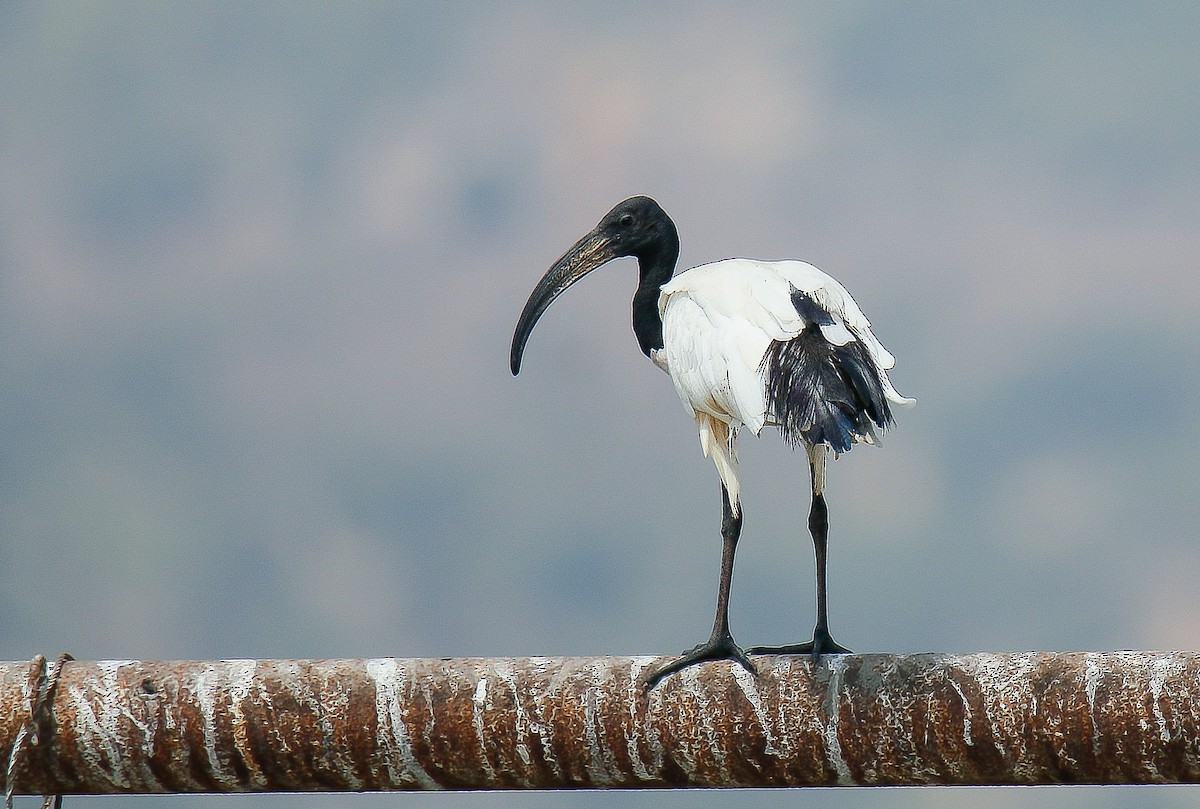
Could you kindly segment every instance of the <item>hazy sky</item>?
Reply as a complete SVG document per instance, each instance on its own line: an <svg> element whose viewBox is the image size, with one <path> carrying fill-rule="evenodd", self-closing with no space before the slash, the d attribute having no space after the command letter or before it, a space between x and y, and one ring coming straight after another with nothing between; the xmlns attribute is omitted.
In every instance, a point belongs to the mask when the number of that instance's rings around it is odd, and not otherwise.
<svg viewBox="0 0 1200 809"><path fill-rule="evenodd" d="M860 447L830 467L832 630L856 651L1199 649L1200 381L1200 6L1186 4L542 3L482 4L11 2L0 5L0 655L9 661L67 650L80 659L673 653L704 639L711 621L719 556L718 480L668 379L642 357L630 331L631 260L595 274L558 301L534 331L519 379L508 374L508 343L522 303L545 268L618 200L638 192L655 196L678 222L685 266L734 255L805 258L843 281L898 359L892 381L917 402L878 449ZM806 463L771 432L741 442L745 522L731 609L734 634L745 645L806 640L814 620ZM299 798L304 806L796 806L1192 806L1196 790L1046 790L534 795ZM172 806L294 806L297 798L192 798ZM103 801L103 807L146 806L160 798Z"/></svg>

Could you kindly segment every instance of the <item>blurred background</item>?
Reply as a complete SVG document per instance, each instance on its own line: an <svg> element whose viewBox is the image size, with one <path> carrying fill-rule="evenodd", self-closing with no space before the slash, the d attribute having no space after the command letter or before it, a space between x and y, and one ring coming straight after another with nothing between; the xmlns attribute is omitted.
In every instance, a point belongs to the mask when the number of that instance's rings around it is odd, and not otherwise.
<svg viewBox="0 0 1200 809"><path fill-rule="evenodd" d="M655 196L679 224L684 266L730 256L808 259L849 287L898 361L892 380L917 401L878 450L863 446L830 466L831 618L835 637L858 651L1199 649L1200 329L1200 6L1174 3L609 3L520 1L499 3L3 2L0 20L0 660L69 651L79 659L667 654L700 642L710 629L719 558L717 478L668 379L641 356L628 321L636 265L628 259L590 277L550 309L531 338L520 379L508 374L509 339L523 302L544 269L618 200L638 192ZM1197 789L1058 789L235 797L68 799L68 806L621 807L953 807L1195 806ZM733 631L744 646L808 639L814 612L806 462L769 431L741 442L746 521L732 600Z"/></svg>

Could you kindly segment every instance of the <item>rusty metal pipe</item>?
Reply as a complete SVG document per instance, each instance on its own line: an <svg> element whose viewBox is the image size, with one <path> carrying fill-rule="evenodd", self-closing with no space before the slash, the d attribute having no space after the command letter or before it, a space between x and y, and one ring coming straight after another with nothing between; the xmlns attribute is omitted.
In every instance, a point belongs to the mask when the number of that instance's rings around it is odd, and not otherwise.
<svg viewBox="0 0 1200 809"><path fill-rule="evenodd" d="M1054 784L1200 783L1200 652L855 655L827 658L816 669L804 658L760 657L758 678L725 661L691 667L647 693L637 680L657 657L475 659L241 660L213 662L69 661L40 715L29 721L39 687L28 662L0 663L0 773L11 771L16 794L59 794L787 786L815 785Z"/></svg>

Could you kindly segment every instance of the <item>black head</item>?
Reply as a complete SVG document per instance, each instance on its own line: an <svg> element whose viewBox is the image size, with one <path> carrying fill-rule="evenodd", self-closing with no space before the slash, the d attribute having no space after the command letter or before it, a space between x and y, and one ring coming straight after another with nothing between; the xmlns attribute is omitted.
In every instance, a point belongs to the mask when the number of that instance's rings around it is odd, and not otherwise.
<svg viewBox="0 0 1200 809"><path fill-rule="evenodd" d="M646 196L634 196L619 203L602 218L593 232L608 240L613 257L628 256L641 256L657 252L665 242L676 238L674 225L666 213L654 199Z"/></svg>
<svg viewBox="0 0 1200 809"><path fill-rule="evenodd" d="M514 375L519 371L522 353L529 335L540 316L555 298L591 271L613 259L628 256L637 256L642 279L641 286L653 291L671 277L679 247L677 232L673 223L657 202L647 196L635 196L621 202L606 214L595 227L552 265L531 293L517 324L510 353L510 366Z"/></svg>

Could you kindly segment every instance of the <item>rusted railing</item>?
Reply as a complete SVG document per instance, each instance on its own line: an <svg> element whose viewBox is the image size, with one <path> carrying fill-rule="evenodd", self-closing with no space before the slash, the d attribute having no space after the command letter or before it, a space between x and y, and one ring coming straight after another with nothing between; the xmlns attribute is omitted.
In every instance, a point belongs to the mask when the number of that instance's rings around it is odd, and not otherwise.
<svg viewBox="0 0 1200 809"><path fill-rule="evenodd" d="M1200 653L1113 653L830 656L815 668L804 658L760 657L758 678L725 661L689 668L647 692L638 679L658 657L172 662L128 661L66 662L60 673L43 661L0 664L0 771L17 794L603 788L941 784L1200 783Z"/></svg>

